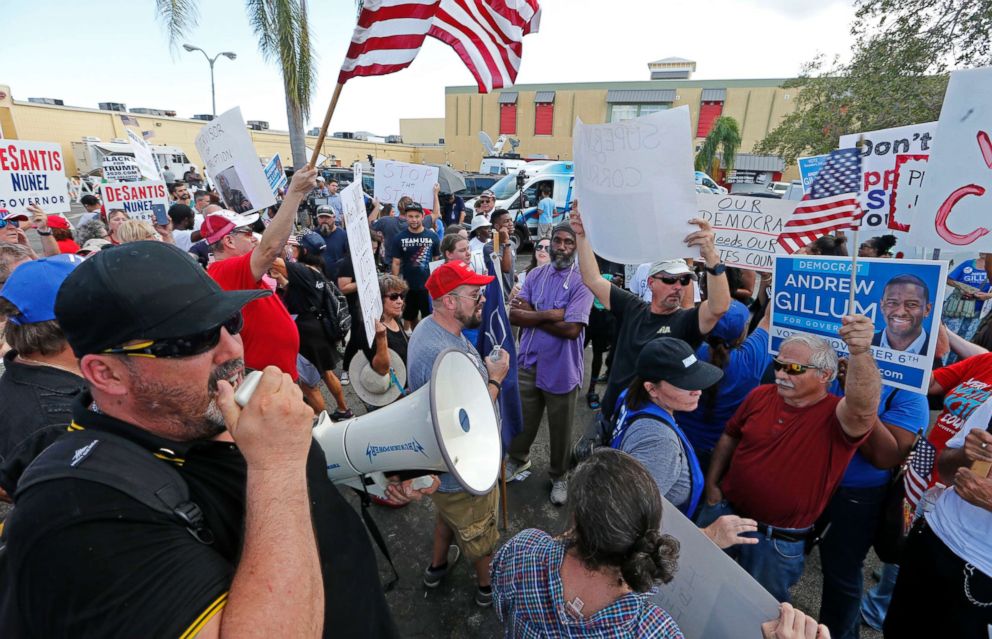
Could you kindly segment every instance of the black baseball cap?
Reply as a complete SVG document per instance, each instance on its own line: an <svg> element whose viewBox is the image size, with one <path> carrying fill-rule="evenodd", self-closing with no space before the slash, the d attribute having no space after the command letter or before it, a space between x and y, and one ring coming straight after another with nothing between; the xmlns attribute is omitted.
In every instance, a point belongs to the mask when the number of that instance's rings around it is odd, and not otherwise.
<svg viewBox="0 0 992 639"><path fill-rule="evenodd" d="M723 369L698 359L690 345L679 339L667 337L659 337L648 343L640 352L636 361L636 373L642 379L653 382L666 381L679 389L688 390L700 390L705 389L720 381L723 376Z"/></svg>
<svg viewBox="0 0 992 639"><path fill-rule="evenodd" d="M405 205L405 207L403 210L404 213L408 211L415 211L423 213L423 208L419 203L411 201Z"/></svg>
<svg viewBox="0 0 992 639"><path fill-rule="evenodd" d="M86 260L73 271L60 288L55 301L55 315L76 357L105 351L137 339L155 340L181 337L208 330L223 323L249 302L272 293L266 290L225 291L206 273L193 256L173 245L157 241L140 241L104 249Z"/></svg>

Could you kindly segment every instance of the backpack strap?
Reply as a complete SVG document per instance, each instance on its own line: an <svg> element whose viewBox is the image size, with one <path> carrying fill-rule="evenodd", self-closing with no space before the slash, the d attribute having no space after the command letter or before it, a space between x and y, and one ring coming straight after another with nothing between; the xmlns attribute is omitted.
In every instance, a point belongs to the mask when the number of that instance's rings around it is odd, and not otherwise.
<svg viewBox="0 0 992 639"><path fill-rule="evenodd" d="M110 433L92 430L73 431L62 437L43 451L25 470L18 483L15 500L36 485L59 479L78 479L98 483L119 491L155 511L173 518L186 528L195 539L204 544L213 544L214 537L198 505L190 499L188 486L177 470L134 442Z"/></svg>

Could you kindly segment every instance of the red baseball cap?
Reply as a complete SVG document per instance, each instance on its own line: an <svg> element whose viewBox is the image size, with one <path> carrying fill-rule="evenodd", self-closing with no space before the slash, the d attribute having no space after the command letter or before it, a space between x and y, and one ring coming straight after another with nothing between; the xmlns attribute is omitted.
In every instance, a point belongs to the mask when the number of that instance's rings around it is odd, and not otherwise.
<svg viewBox="0 0 992 639"><path fill-rule="evenodd" d="M208 244L214 244L230 233L236 228L251 225L260 217L257 213L242 215L229 210L222 209L206 215L200 229L201 234Z"/></svg>
<svg viewBox="0 0 992 639"><path fill-rule="evenodd" d="M487 285L495 279L493 276L479 274L472 270L470 266L461 260L453 260L438 267L430 276L426 283L426 287L433 300L448 294L459 286L466 285Z"/></svg>
<svg viewBox="0 0 992 639"><path fill-rule="evenodd" d="M61 216L56 214L52 214L47 216L47 223L50 228L69 229L69 224L67 220Z"/></svg>

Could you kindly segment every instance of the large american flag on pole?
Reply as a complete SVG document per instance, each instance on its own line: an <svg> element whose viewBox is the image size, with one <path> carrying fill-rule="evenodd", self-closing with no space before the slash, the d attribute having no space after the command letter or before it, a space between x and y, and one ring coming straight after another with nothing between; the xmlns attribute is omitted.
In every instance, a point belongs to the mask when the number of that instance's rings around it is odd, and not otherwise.
<svg viewBox="0 0 992 639"><path fill-rule="evenodd" d="M476 79L479 91L485 93L514 83L521 62L523 36L538 30L540 19L539 0L364 0L352 39L337 82L342 84L352 77L390 74L411 65L428 35L453 47Z"/></svg>
<svg viewBox="0 0 992 639"><path fill-rule="evenodd" d="M824 235L834 231L858 228L862 213L858 199L859 185L861 174L861 158L858 148L833 150L822 170L815 177L809 193L795 209L792 216L786 224L777 241L787 253L792 254Z"/></svg>

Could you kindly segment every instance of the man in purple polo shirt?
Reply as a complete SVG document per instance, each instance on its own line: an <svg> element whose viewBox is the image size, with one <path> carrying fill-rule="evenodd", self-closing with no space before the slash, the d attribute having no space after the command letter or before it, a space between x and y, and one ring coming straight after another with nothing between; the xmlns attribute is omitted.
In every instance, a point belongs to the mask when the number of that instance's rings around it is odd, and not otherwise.
<svg viewBox="0 0 992 639"><path fill-rule="evenodd" d="M567 497L567 472L569 464L576 401L583 377L583 338L593 300L592 292L583 284L576 260L576 235L567 223L556 227L552 233L551 262L530 272L521 291L512 301L509 319L511 324L522 327L518 352L519 388L523 415L523 431L513 439L506 468L507 480L511 479L530 467L529 453L547 407L550 440L549 474L552 484L550 499L554 505L563 505Z"/></svg>

